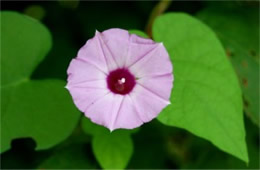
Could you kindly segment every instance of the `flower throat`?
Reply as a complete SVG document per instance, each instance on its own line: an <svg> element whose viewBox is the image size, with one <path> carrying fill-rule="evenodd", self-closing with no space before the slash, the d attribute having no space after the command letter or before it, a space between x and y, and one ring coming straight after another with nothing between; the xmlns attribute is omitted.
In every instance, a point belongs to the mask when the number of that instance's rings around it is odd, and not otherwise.
<svg viewBox="0 0 260 170"><path fill-rule="evenodd" d="M134 87L136 83L135 78L128 70L124 68L120 68L110 72L107 78L107 85L108 87L113 93L118 94L124 95L129 93L130 92L131 92Z"/></svg>

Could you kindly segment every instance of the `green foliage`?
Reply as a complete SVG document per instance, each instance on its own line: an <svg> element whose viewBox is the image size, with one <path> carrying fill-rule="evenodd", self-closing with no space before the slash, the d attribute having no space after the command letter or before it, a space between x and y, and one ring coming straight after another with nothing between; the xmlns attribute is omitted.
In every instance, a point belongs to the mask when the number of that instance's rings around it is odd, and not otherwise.
<svg viewBox="0 0 260 170"><path fill-rule="evenodd" d="M2 25L1 29L2 41L1 62L2 66L1 71L2 80L1 85L2 104L1 111L1 128L4 129L1 133L1 153L9 149L11 141L16 138L31 137L38 143L36 149L45 149L54 146L68 137L78 122L79 113L74 106L68 93L64 87L66 82L59 80L30 80L30 75L49 50L51 45L51 39L50 34L45 27L35 20L26 16L12 12L1 12Z"/></svg>
<svg viewBox="0 0 260 170"><path fill-rule="evenodd" d="M173 1L166 11L182 11L194 15L205 23L210 26L214 33L203 24L195 19L184 14L163 14L155 22L153 29L155 41L163 42L167 49L173 62L175 79L171 99L171 105L162 111L159 118L132 130L119 129L111 133L108 129L93 123L83 115L79 125L78 122L80 115L67 91L64 87L67 76L66 71L72 58L76 57L78 50L86 41L94 36L95 30L101 31L111 28L117 28L130 29L129 32L148 39L146 34L139 30L147 27L147 19L158 2L153 1L147 2L136 1L122 3L112 2L76 1L78 2L58 3L26 2L19 6L11 2L2 2L2 10L9 10L24 11L25 16L15 12L0 11L1 31L1 135L1 169L98 169L102 168L137 169L217 169L221 168L228 169L259 169L259 127L254 125L248 118L259 126L259 2L254 1L246 2L205 2L195 3L187 1ZM247 151L245 147L245 135L243 121L241 92L237 81L228 60L230 60L237 74L243 94L244 104ZM38 21L32 18L40 19L49 27L50 31ZM242 160L247 160L247 152L250 160L246 165ZM224 51L217 38L219 39L225 49Z"/></svg>
<svg viewBox="0 0 260 170"><path fill-rule="evenodd" d="M217 149L202 141L201 139L197 138L196 140L194 137L191 146L189 150L193 152L193 157L194 157L192 161L187 161L182 165L182 169L259 169L259 150L258 143L257 139L259 134L259 130L257 126L256 126L248 119L246 119L245 124L247 131L246 139L248 146L248 152L250 160L248 164L246 164L235 157L230 157L229 155L225 154Z"/></svg>
<svg viewBox="0 0 260 170"><path fill-rule="evenodd" d="M135 34L139 36L144 38L148 38L148 35L142 31L138 30L129 30L130 35L131 34Z"/></svg>
<svg viewBox="0 0 260 170"><path fill-rule="evenodd" d="M81 124L83 131L87 134L92 135L96 135L100 133L102 134L103 133L109 133L109 130L106 128L102 126L91 122L90 119L89 119L85 117L84 116L81 120Z"/></svg>
<svg viewBox="0 0 260 170"><path fill-rule="evenodd" d="M85 147L84 143L75 143L62 147L58 149L54 152L52 154L48 159L44 160L38 168L39 169L75 169L77 166L77 169L97 169L98 167L94 164L92 163L88 153L87 147Z"/></svg>
<svg viewBox="0 0 260 170"><path fill-rule="evenodd" d="M36 67L43 59L51 48L51 36L48 30L41 24L34 19L14 12L1 12L1 68L2 75L1 76L1 87L3 87L17 84L29 78L33 71Z"/></svg>
<svg viewBox="0 0 260 170"><path fill-rule="evenodd" d="M199 12L197 16L203 21L209 25L214 30L224 46L227 54L229 57L237 73L243 93L244 101L244 109L247 114L252 120L255 123L259 126L259 71L259 23L258 19L259 9L255 8L245 8L241 9L233 8L232 9L226 8L217 8L211 7L206 9ZM236 13L236 15L232 14Z"/></svg>
<svg viewBox="0 0 260 170"><path fill-rule="evenodd" d="M108 169L115 168L126 168L127 165L133 153L134 147L133 149L133 144L130 134L136 132L140 129L138 128L130 130L124 129L114 130L116 131L111 132L106 128L102 126L93 123L87 118L83 117L81 121L82 128L85 133L93 136L93 138L91 142L94 154L96 158L100 164L102 168Z"/></svg>
<svg viewBox="0 0 260 170"><path fill-rule="evenodd" d="M133 135L132 136L134 143L134 152L132 157L127 167L127 169L163 169L161 168L166 166L166 160L169 160L168 155L166 151L169 151L166 147L166 136L165 129L174 129L165 126L162 124L156 119L155 119L150 122L143 125L137 133ZM177 169L176 167L170 167L172 168Z"/></svg>
<svg viewBox="0 0 260 170"><path fill-rule="evenodd" d="M96 158L100 164L102 168L107 169L120 169L125 168L133 153L133 143L130 135L121 131L115 131L111 133L110 132L104 133L100 133L94 136L92 143L93 152L94 152Z"/></svg>
<svg viewBox="0 0 260 170"><path fill-rule="evenodd" d="M230 64L220 43L213 32L205 25L198 20L186 14L178 13L171 13L160 16L156 19L153 28L153 36L156 41L163 42L167 49L174 66L174 78L175 76L174 86L170 100L172 104L162 111L158 118L163 123L167 125L175 126L186 129L191 132L210 141L222 150L231 154L248 163L248 159L245 138L245 134L242 110L242 100L240 88L234 72Z"/></svg>

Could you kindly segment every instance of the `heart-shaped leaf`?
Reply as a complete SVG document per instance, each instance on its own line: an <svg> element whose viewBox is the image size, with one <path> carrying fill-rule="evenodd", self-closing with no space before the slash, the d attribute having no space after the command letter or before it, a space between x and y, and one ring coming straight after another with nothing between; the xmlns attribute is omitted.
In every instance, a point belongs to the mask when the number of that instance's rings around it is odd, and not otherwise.
<svg viewBox="0 0 260 170"><path fill-rule="evenodd" d="M12 139L26 137L32 137L37 143L36 149L45 149L57 144L68 137L78 122L79 113L73 105L71 98L65 88L65 82L60 80L30 80L30 76L35 68L48 52L51 46L51 37L49 31L41 24L37 21L27 16L12 12L1 12L1 36L2 44L1 58L2 56L1 65L2 63L1 72L2 77L1 86L1 93L2 97L1 104L1 152L8 150Z"/></svg>
<svg viewBox="0 0 260 170"><path fill-rule="evenodd" d="M248 158L245 140L245 134L242 107L242 96L238 81L231 65L227 59L225 52L221 44L213 32L204 24L198 20L186 14L180 13L170 13L161 16L156 19L153 28L153 36L155 40L163 42L170 55L174 68L174 86L170 100L171 104L161 112L158 118L161 122L167 125L175 126L186 129L191 132L210 141L222 150L231 154L247 162Z"/></svg>
<svg viewBox="0 0 260 170"><path fill-rule="evenodd" d="M88 118L84 117L83 117L81 121L82 128L85 133L93 136L92 140L91 142L94 153L95 156L102 168L109 169L121 168L119 169L126 168L126 167L133 153L133 142L131 137L131 133L135 133L140 129L138 128L132 130L124 129L119 129L115 131L111 132L106 128L102 126L92 123Z"/></svg>
<svg viewBox="0 0 260 170"><path fill-rule="evenodd" d="M92 143L92 147L96 158L100 164L102 168L107 169L121 169L126 167L133 153L133 143L131 137L129 133L127 133L123 132L119 130L111 133L110 132L104 133L100 133L94 136Z"/></svg>

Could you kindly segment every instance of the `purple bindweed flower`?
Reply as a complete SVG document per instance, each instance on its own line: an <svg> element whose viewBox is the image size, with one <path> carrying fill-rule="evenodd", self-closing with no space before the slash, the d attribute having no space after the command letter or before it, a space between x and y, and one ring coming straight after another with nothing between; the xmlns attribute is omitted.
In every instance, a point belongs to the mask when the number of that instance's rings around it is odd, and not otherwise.
<svg viewBox="0 0 260 170"><path fill-rule="evenodd" d="M79 51L76 58L72 60L67 71L68 75L68 83L66 87L72 96L75 104L86 116L96 123L104 126L110 129L110 131L119 128L131 129L139 126L146 122L150 121L158 115L163 108L170 104L169 99L173 83L172 65L167 52L162 43L156 43L149 39L145 39L133 34L129 34L128 31L120 29L110 29L100 33L97 30L94 37L88 41Z"/></svg>

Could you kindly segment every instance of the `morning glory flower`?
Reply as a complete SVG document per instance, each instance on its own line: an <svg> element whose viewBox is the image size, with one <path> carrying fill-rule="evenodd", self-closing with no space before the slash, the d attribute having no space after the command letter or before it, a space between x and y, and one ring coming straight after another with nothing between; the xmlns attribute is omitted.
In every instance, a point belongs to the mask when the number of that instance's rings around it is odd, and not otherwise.
<svg viewBox="0 0 260 170"><path fill-rule="evenodd" d="M173 83L172 65L167 52L163 44L154 42L153 40L142 38L134 34L129 34L128 31L121 29L110 29L101 33L97 31L94 37L88 41L79 51L76 58L72 60L67 71L68 75L68 82L66 87L69 91L75 104L80 111L84 112L85 116L91 119L92 122L106 127L112 131L119 128L130 129L135 128L155 118L161 111L165 107L170 104L169 99Z"/></svg>

